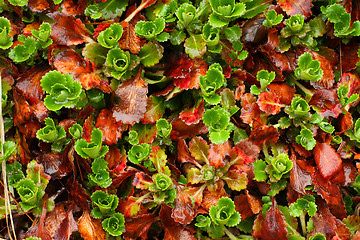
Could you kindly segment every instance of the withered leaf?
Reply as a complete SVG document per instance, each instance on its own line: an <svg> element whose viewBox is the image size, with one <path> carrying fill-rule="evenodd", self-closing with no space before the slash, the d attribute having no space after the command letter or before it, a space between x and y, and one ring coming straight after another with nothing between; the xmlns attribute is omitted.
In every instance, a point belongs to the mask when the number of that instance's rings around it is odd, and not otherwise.
<svg viewBox="0 0 360 240"><path fill-rule="evenodd" d="M268 211L267 210L266 215L263 220L261 226L261 239L264 240L283 239L287 239L287 237L288 231L287 231L285 218L278 208L274 197L272 200L272 205Z"/></svg>
<svg viewBox="0 0 360 240"><path fill-rule="evenodd" d="M264 125L260 125L259 127L253 129L253 131L251 132L249 137L251 141L259 146L264 142L266 142L268 143L266 144L278 142L277 141L279 137L279 133L276 129L275 127L271 126Z"/></svg>
<svg viewBox="0 0 360 240"><path fill-rule="evenodd" d="M50 6L48 2L45 0L29 0L27 4L27 5L31 11L37 13L41 13L50 10Z"/></svg>
<svg viewBox="0 0 360 240"><path fill-rule="evenodd" d="M83 87L87 90L93 88L97 88L108 93L112 90L107 80L102 79L98 73L97 73L93 63L89 61L84 60L78 53L71 49L67 49L55 55L52 60L55 68L59 71L64 74L71 74L75 80L79 81Z"/></svg>
<svg viewBox="0 0 360 240"><path fill-rule="evenodd" d="M359 43L355 41L351 41L350 43L341 46L341 57L342 55L341 63L341 67L343 72L346 73L355 69L356 68L356 64L360 59L357 53L358 52L353 49L359 49L360 45Z"/></svg>
<svg viewBox="0 0 360 240"><path fill-rule="evenodd" d="M84 211L82 215L79 219L78 227L82 238L85 240L106 240L105 233L99 219L95 219L91 217L89 211Z"/></svg>
<svg viewBox="0 0 360 240"><path fill-rule="evenodd" d="M139 237L143 239L147 239L147 233L152 224L158 221L159 221L159 217L158 217L153 214L145 214L134 217L129 217L125 219L125 223L126 231L123 235L127 238L136 239Z"/></svg>
<svg viewBox="0 0 360 240"><path fill-rule="evenodd" d="M134 54L138 54L140 50L140 39L136 34L134 28L135 30L135 26L130 22L131 23L125 22L124 21L120 23L123 28L123 33L121 39L119 40L120 48L123 50L128 50L132 53Z"/></svg>
<svg viewBox="0 0 360 240"><path fill-rule="evenodd" d="M199 134L206 133L208 130L208 128L201 120L198 124L188 125L183 121L179 118L177 118L171 123L172 125L171 139L184 138L190 138L195 136Z"/></svg>
<svg viewBox="0 0 360 240"><path fill-rule="evenodd" d="M154 123L162 117L165 112L165 108L163 100L159 97L153 96L152 94L147 100L147 104L146 111L144 115L144 117L141 121L145 124L150 123Z"/></svg>
<svg viewBox="0 0 360 240"><path fill-rule="evenodd" d="M260 109L261 110L266 113L270 115L275 115L280 112L281 109L284 105L280 103L280 101L277 95L271 92L267 92L263 91L259 96L257 103Z"/></svg>
<svg viewBox="0 0 360 240"><path fill-rule="evenodd" d="M164 204L163 204L159 213L162 224L165 231L164 240L195 240L195 238L193 234L189 231L181 226L180 224L175 222L171 216L171 208Z"/></svg>
<svg viewBox="0 0 360 240"><path fill-rule="evenodd" d="M51 37L56 44L69 46L74 45L78 45L85 42L91 42L93 41L89 36L85 27L81 20L63 13L57 11L52 13L46 14L56 22L50 25L52 29L51 33Z"/></svg>
<svg viewBox="0 0 360 240"><path fill-rule="evenodd" d="M58 153L47 153L38 158L40 163L44 166L44 171L48 174L54 179L59 179L65 176L71 172L73 170L73 166L70 162L65 152L64 154Z"/></svg>
<svg viewBox="0 0 360 240"><path fill-rule="evenodd" d="M277 83L272 83L269 85L268 86L269 90L274 93L278 96L281 103L286 105L290 105L291 101L292 100L294 96L296 91L295 88L291 87L287 84L282 82L275 82Z"/></svg>
<svg viewBox="0 0 360 240"><path fill-rule="evenodd" d="M65 211L63 204L59 204L55 206L54 210L49 213L48 213L46 218L45 223L47 227L50 231L52 238L52 239L67 240L69 239L73 232L78 230L77 224L73 216L72 209Z"/></svg>
<svg viewBox="0 0 360 240"><path fill-rule="evenodd" d="M298 192L299 193L306 195L305 187L312 184L312 175L315 170L313 166L311 166L309 162L305 161L297 160L294 151L292 151L291 158L290 158L293 163L293 166L290 172L290 184L294 190Z"/></svg>
<svg viewBox="0 0 360 240"><path fill-rule="evenodd" d="M204 111L205 113L204 104L204 100L200 101L197 102L193 107L185 109L184 110L180 112L179 116L181 120L183 120L187 125L198 124L202 118Z"/></svg>
<svg viewBox="0 0 360 240"><path fill-rule="evenodd" d="M331 65L329 61L324 57L315 52L311 52L312 55L314 59L319 61L321 65L320 66L321 70L323 70L323 74L322 78L318 81L315 82L311 81L310 83L314 88L319 89L331 89L333 86L335 82L335 77L332 66Z"/></svg>
<svg viewBox="0 0 360 240"><path fill-rule="evenodd" d="M312 5L312 1L310 0L277 0L277 2L284 11L290 16L298 14L303 15L306 17L308 17L312 14L311 9Z"/></svg>
<svg viewBox="0 0 360 240"><path fill-rule="evenodd" d="M333 90L321 89L315 91L309 103L309 105L313 105L319 109L319 111L318 111L320 115L326 118L328 117L332 117L337 118L342 111L341 110L341 105L339 102L338 96L336 92Z"/></svg>
<svg viewBox="0 0 360 240"><path fill-rule="evenodd" d="M260 199L256 197L251 195L248 191L249 190L245 190L245 194L241 194L235 197L234 199L235 209L241 214L241 218L244 219L260 212L262 208L262 203Z"/></svg>
<svg viewBox="0 0 360 240"><path fill-rule="evenodd" d="M15 126L17 126L22 123L23 123L30 118L32 111L32 110L28 102L14 89L13 94L13 100L15 105L13 109L14 123Z"/></svg>
<svg viewBox="0 0 360 240"><path fill-rule="evenodd" d="M318 167L320 172L324 178L328 179L332 177L340 171L342 167L342 161L341 159L334 149L327 143L317 143L313 151L315 161Z"/></svg>
<svg viewBox="0 0 360 240"><path fill-rule="evenodd" d="M102 131L103 135L103 143L109 145L116 144L118 139L121 138L122 129L122 125L121 122L116 122L114 116L113 118L112 113L110 110L106 109L102 109L98 117L96 122L95 127L100 129Z"/></svg>
<svg viewBox="0 0 360 240"><path fill-rule="evenodd" d="M188 194L186 193L178 186L177 189L177 195L175 201L175 206L172 210L171 216L174 221L181 224L186 225L191 223L195 216L195 212L194 207L192 203L192 200Z"/></svg>
<svg viewBox="0 0 360 240"><path fill-rule="evenodd" d="M143 118L146 111L147 101L147 97L148 87L144 80L141 77L142 69L141 71L141 67L137 74L132 78L121 83L116 91L116 96L120 98L120 102L114 106L112 110L113 112L113 116L118 122L120 121L125 124L129 124L132 125L139 122Z"/></svg>
<svg viewBox="0 0 360 240"><path fill-rule="evenodd" d="M25 234L25 238L33 236L34 237L38 237L42 239L43 240L51 240L52 238L52 236L47 226L45 221L47 213L47 194L45 194L42 211L39 222L28 229L28 230Z"/></svg>
<svg viewBox="0 0 360 240"><path fill-rule="evenodd" d="M226 157L230 157L231 155L231 146L230 141L227 141L222 144L215 144L213 143L211 144L209 149L208 150L208 157L210 164L211 165L217 168L224 167L225 165L225 161L224 161Z"/></svg>

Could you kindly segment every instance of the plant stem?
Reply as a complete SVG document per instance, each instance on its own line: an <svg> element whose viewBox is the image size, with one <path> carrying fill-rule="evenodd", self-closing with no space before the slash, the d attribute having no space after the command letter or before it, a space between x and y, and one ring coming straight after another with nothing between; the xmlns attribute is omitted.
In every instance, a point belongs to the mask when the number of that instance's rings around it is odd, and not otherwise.
<svg viewBox="0 0 360 240"><path fill-rule="evenodd" d="M307 234L306 224L305 219L305 213L303 210L300 216L300 220L303 234L305 237Z"/></svg>
<svg viewBox="0 0 360 240"><path fill-rule="evenodd" d="M301 89L305 94L306 96L306 100L310 100L313 95L313 92L305 87L300 83L296 80L294 78L293 82L294 80L295 85Z"/></svg>
<svg viewBox="0 0 360 240"><path fill-rule="evenodd" d="M230 239L231 240L239 240L239 238L238 238L231 233L225 226L223 226L224 230L224 231Z"/></svg>

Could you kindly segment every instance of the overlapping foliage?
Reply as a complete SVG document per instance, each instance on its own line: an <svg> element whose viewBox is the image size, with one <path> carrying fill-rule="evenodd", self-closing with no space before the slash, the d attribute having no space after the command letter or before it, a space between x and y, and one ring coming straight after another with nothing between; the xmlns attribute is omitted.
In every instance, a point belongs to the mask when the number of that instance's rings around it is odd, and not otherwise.
<svg viewBox="0 0 360 240"><path fill-rule="evenodd" d="M264 239L318 240L323 239L360 239L360 122L359 118L360 70L360 3L356 0L279 0L275 1L265 0L114 0L94 1L72 0L0 0L0 63L4 133L6 138L0 162L6 163L10 205L5 204L3 186L0 190L0 237L9 238L12 233L6 209L11 210L17 239L166 239Z"/></svg>

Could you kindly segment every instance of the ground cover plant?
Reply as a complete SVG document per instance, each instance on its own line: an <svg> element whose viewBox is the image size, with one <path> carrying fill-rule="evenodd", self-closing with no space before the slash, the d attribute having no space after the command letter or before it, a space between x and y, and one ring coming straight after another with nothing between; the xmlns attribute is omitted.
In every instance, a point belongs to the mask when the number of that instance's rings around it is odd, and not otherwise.
<svg viewBox="0 0 360 240"><path fill-rule="evenodd" d="M0 0L0 64L2 97L1 135L0 237L7 239L82 239L87 240L118 239L160 239L173 240L208 239L290 239L295 240L360 239L360 104L360 3L356 0L141 0Z"/></svg>

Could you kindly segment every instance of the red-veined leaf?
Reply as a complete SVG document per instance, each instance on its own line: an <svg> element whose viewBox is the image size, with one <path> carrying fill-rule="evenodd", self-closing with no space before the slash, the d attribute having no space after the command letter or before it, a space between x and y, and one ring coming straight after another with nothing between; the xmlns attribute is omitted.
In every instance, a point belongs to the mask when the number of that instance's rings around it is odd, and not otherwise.
<svg viewBox="0 0 360 240"><path fill-rule="evenodd" d="M290 105L292 100L294 96L296 91L295 88L291 87L287 84L282 82L277 82L275 83L271 83L268 87L270 91L277 95L281 103L285 105Z"/></svg>
<svg viewBox="0 0 360 240"><path fill-rule="evenodd" d="M184 121L185 124L190 125L194 124L198 124L202 118L204 111L205 113L204 105L204 101L202 100L203 101L198 101L193 107L182 110L179 115L180 119Z"/></svg>
<svg viewBox="0 0 360 240"><path fill-rule="evenodd" d="M261 239L264 240L283 239L287 239L287 236L288 232L286 226L287 226L284 215L281 213L277 206L275 198L273 198L272 201L272 205L268 211L267 210L266 215L263 220L261 226Z"/></svg>
<svg viewBox="0 0 360 240"><path fill-rule="evenodd" d="M208 127L201 121L197 124L190 125L190 126L186 124L179 118L178 118L171 122L172 126L171 139L184 138L190 138L195 136L199 134L205 133L208 131Z"/></svg>
<svg viewBox="0 0 360 240"><path fill-rule="evenodd" d="M144 115L144 118L141 120L143 124L150 123L154 123L162 117L165 112L165 107L163 101L161 97L153 96L152 94L147 100L147 104L146 111Z"/></svg>
<svg viewBox="0 0 360 240"><path fill-rule="evenodd" d="M262 92L259 96L257 103L260 109L261 110L270 115L274 115L280 112L281 109L284 105L280 103L280 101L277 95L271 92Z"/></svg>
<svg viewBox="0 0 360 240"><path fill-rule="evenodd" d="M135 123L132 127L131 125L131 130L133 130L137 132L138 134L139 144L146 143L151 144L154 140L157 135L157 128L155 124L145 124L140 123L136 124Z"/></svg>
<svg viewBox="0 0 360 240"><path fill-rule="evenodd" d="M123 50L128 50L132 53L134 54L138 54L140 50L140 39L136 34L134 28L135 30L135 26L132 23L124 22L125 21L121 22L121 26L123 27L123 33L121 38L119 41L120 48Z"/></svg>

